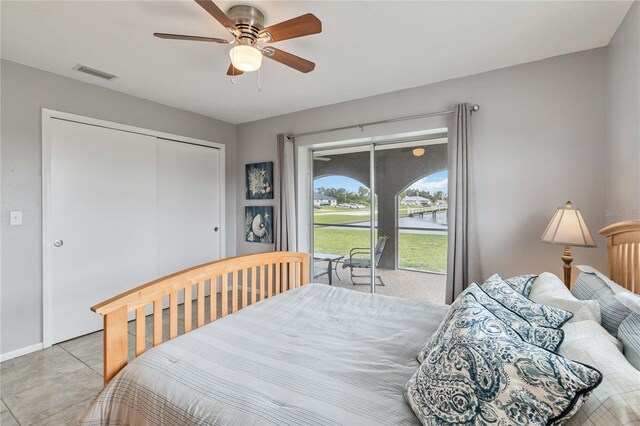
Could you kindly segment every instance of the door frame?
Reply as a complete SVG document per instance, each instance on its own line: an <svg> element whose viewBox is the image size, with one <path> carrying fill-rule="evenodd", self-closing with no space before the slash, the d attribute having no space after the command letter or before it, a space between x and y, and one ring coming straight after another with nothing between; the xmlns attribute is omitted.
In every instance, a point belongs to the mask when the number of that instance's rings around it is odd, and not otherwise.
<svg viewBox="0 0 640 426"><path fill-rule="evenodd" d="M108 121L50 109L42 108L42 244L42 326L43 348L51 347L52 343L51 321L52 317L51 295L52 273L52 256L51 213L50 209L51 191L51 119L57 119L116 130L146 135L180 143L193 144L218 149L220 154L219 180L220 184L219 200L220 210L220 244L219 251L221 259L225 257L225 232L226 228L225 207L226 190L225 181L225 168L226 164L225 145L221 143L192 138L144 128Z"/></svg>

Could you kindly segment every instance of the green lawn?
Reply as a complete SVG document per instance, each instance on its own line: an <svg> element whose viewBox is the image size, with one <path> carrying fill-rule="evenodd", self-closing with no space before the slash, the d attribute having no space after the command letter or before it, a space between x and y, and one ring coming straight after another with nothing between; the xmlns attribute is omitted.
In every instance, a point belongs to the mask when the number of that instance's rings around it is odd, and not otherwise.
<svg viewBox="0 0 640 426"><path fill-rule="evenodd" d="M447 235L400 233L399 267L438 272L446 272L447 254ZM347 258L351 248L358 247L369 247L370 234L368 230L315 228L314 233L314 248L318 252L342 254Z"/></svg>
<svg viewBox="0 0 640 426"><path fill-rule="evenodd" d="M318 224L345 224L349 223L358 222L368 221L370 218L370 213L362 211L362 214L352 215L342 214L338 213L334 214L330 214L314 215L314 222ZM360 213L360 211L357 212Z"/></svg>
<svg viewBox="0 0 640 426"><path fill-rule="evenodd" d="M340 208L322 207L324 208L314 210L314 223L319 224L348 224L350 223L368 221L370 218L370 212L368 209L362 210L346 209ZM398 212L400 217L404 217L408 216L408 208L404 207L401 207ZM345 214L346 211L352 214Z"/></svg>

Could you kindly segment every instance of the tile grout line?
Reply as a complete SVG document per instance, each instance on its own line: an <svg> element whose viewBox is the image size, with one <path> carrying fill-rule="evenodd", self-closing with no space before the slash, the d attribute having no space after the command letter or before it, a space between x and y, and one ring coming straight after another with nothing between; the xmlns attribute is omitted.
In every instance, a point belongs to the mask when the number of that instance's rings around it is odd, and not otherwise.
<svg viewBox="0 0 640 426"><path fill-rule="evenodd" d="M51 415L39 420L35 423L41 423L50 418L58 414L59 414L75 405L83 403L88 401L95 397L95 396L95 395L82 400L75 403L70 406L64 408L59 411L54 413Z"/></svg>
<svg viewBox="0 0 640 426"><path fill-rule="evenodd" d="M12 417L18 425L19 426L21 426L21 424L17 419L17 418L13 413L9 407L4 400L4 398L2 398L0 399L4 405L7 409L7 410Z"/></svg>
<svg viewBox="0 0 640 426"><path fill-rule="evenodd" d="M59 345L54 345L59 347L62 349L71 356L82 363L84 365L90 369L95 372L91 366L86 363L81 359L76 356L63 347Z"/></svg>
<svg viewBox="0 0 640 426"><path fill-rule="evenodd" d="M64 408L59 411L54 413L47 417L39 420L38 423L42 422L66 410L74 405L79 404L83 402L85 402L94 397L96 396L94 395L92 396L77 402L69 406ZM63 347L58 344L57 344L53 346L58 346L71 356L80 362L96 374L98 374L93 368L76 356ZM19 425L21 424L18 421Z"/></svg>

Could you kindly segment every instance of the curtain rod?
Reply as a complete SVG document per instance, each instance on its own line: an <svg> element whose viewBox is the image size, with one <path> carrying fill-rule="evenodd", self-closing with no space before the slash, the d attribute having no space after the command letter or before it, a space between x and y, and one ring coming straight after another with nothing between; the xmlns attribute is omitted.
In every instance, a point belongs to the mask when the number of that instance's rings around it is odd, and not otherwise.
<svg viewBox="0 0 640 426"><path fill-rule="evenodd" d="M455 110L447 110L449 111L444 111L422 114L409 116L390 119L358 124L328 129L295 134L290 134L286 135L287 139L293 139L299 137L313 135L317 134L334 132L338 131L358 128L362 130L367 126L369 126L397 122L442 115L446 115L455 113ZM479 111L480 107L477 103L470 106L471 113Z"/></svg>

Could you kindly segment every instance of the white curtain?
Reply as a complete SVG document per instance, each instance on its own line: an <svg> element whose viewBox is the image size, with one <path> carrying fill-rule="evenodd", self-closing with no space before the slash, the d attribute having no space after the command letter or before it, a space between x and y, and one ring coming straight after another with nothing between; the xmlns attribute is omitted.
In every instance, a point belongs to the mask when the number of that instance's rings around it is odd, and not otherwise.
<svg viewBox="0 0 640 426"><path fill-rule="evenodd" d="M275 231L275 249L278 251L297 251L297 237L296 232L297 228L296 217L295 186L295 173L294 144L293 140L288 140L285 134L277 134L277 176L278 182L276 196L277 197Z"/></svg>
<svg viewBox="0 0 640 426"><path fill-rule="evenodd" d="M468 103L456 105L454 129L449 139L449 178L448 223L448 263L447 270L446 303L451 304L460 293L472 282L480 279L474 207L474 194L470 177L472 143L471 130L471 112Z"/></svg>

